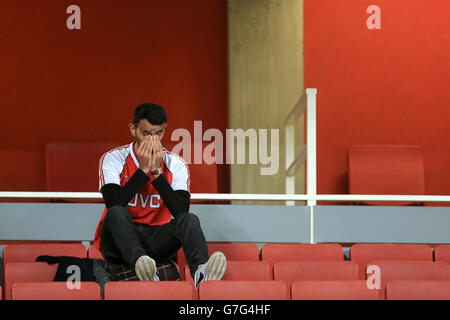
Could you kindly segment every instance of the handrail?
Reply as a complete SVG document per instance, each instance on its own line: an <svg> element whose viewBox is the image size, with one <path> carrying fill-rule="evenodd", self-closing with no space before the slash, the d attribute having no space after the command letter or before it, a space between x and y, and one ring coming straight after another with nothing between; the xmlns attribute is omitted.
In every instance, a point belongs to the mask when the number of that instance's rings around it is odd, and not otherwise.
<svg viewBox="0 0 450 320"><path fill-rule="evenodd" d="M286 126L295 124L296 120L301 116L306 109L306 94L303 94L294 106L292 110L286 119L284 125Z"/></svg>
<svg viewBox="0 0 450 320"><path fill-rule="evenodd" d="M314 195L298 194L237 194L215 193L191 193L191 200L221 200L266 201L334 201L341 201L346 202L351 201L356 202L365 201L388 202L450 202L450 195L370 195L348 194L318 194ZM101 193L97 192L45 192L23 191L0 191L0 198L9 199L102 199Z"/></svg>
<svg viewBox="0 0 450 320"><path fill-rule="evenodd" d="M307 88L295 105L284 122L285 132L285 190L286 194L295 194L295 174L302 166L306 160L307 165L306 180L306 194L311 195L316 194L316 101L317 89L313 88ZM295 122L306 112L307 124L306 136L307 140L305 145L296 156L295 154ZM294 205L294 201L287 201L285 205Z"/></svg>

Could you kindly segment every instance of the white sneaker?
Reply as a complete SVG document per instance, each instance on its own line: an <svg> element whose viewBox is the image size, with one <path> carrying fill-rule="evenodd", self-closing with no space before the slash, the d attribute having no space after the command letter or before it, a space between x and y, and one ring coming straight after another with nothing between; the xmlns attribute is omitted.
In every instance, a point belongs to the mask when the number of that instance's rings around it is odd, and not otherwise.
<svg viewBox="0 0 450 320"><path fill-rule="evenodd" d="M157 270L155 260L150 257L145 255L140 257L139 257L135 265L135 271L136 275L140 281L159 281L159 278L157 274Z"/></svg>
<svg viewBox="0 0 450 320"><path fill-rule="evenodd" d="M224 254L219 251L215 251L210 257L206 263L199 265L194 277L194 281L196 288L204 281L209 280L221 280L226 270L227 264L226 258Z"/></svg>

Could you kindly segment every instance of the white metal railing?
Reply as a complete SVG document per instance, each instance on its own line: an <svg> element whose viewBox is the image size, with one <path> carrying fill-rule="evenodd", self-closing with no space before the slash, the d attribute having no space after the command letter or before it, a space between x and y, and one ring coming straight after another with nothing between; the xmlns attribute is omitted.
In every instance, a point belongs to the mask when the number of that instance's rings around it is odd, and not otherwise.
<svg viewBox="0 0 450 320"><path fill-rule="evenodd" d="M237 194L215 193L191 193L191 200L206 200L229 201L237 200L248 201L308 201L310 206L315 206L317 201L330 202L361 202L365 201L384 202L436 202L441 203L446 202L450 202L450 196L444 195L368 195L346 194L318 194L314 195L300 194ZM17 191L0 191L0 199L81 199L102 199L101 193L97 192L51 192Z"/></svg>
<svg viewBox="0 0 450 320"><path fill-rule="evenodd" d="M313 88L308 88L295 105L291 112L285 120L285 160L286 164L285 179L285 189L286 194L295 194L295 173L306 163L307 164L306 171L306 195L313 196L317 193L316 172L316 163L317 159L316 154L316 101L317 89ZM299 152L295 155L295 123L305 112L306 110L306 135L306 143ZM294 201L286 201L286 205L295 205ZM314 205L311 201L309 204Z"/></svg>
<svg viewBox="0 0 450 320"><path fill-rule="evenodd" d="M313 88L307 88L305 92L300 98L287 118L285 122L285 159L286 163L285 180L285 190L286 194L295 194L295 173L306 163L306 194L308 197L307 202L310 207L310 212L311 228L310 232L311 236L311 243L313 243L314 235L314 210L313 206L317 203L314 197L317 193L316 172L316 164L317 160L316 153L316 103L317 89ZM295 154L295 122L306 112L306 144L296 156ZM287 200L285 205L294 205L295 201Z"/></svg>

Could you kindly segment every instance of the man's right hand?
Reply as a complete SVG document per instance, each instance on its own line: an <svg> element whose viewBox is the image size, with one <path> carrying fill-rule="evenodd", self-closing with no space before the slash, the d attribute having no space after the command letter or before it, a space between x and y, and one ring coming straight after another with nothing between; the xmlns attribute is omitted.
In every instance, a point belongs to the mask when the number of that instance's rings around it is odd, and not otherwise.
<svg viewBox="0 0 450 320"><path fill-rule="evenodd" d="M136 146L135 150L137 159L139 163L139 168L147 174L148 174L149 170L150 172L152 159L151 150L151 136L145 136L143 140L141 141L140 145L136 145Z"/></svg>

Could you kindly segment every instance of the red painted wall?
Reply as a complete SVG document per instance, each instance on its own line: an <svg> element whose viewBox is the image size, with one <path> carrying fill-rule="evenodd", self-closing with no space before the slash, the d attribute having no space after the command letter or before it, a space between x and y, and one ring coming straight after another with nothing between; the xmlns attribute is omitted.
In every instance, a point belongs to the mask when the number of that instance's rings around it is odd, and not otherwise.
<svg viewBox="0 0 450 320"><path fill-rule="evenodd" d="M352 144L409 144L420 145L424 150L426 194L450 195L450 57L450 2L439 0L347 0L343 1L323 0L304 0L304 29L305 87L314 87L318 89L317 105L318 127L317 135L318 169L318 192L324 194L347 194L347 153ZM381 30L368 30L366 20L370 15L365 11L373 3L381 8Z"/></svg>
<svg viewBox="0 0 450 320"><path fill-rule="evenodd" d="M44 147L50 142L116 141L127 144L131 139L127 125L136 106L143 102L156 102L166 107L169 119L166 140L175 128L193 129L193 120L203 120L203 130L210 128L226 129L227 123L227 39L226 0L155 0L107 1L3 0L0 13L0 102L1 114L0 139L1 143L0 190L45 190L45 174ZM81 30L68 30L66 26L66 7L76 3L81 9ZM226 170L221 170L221 191L228 192L229 183Z"/></svg>

